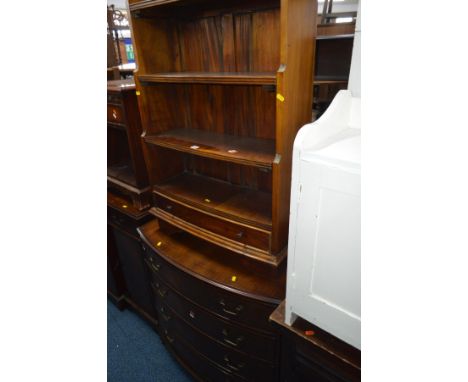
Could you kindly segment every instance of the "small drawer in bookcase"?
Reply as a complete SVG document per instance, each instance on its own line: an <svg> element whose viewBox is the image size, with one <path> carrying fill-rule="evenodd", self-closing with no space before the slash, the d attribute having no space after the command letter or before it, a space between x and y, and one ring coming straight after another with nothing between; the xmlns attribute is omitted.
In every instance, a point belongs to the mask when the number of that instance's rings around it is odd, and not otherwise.
<svg viewBox="0 0 468 382"><path fill-rule="evenodd" d="M215 234L245 245L263 250L268 251L270 247L270 239L271 233L266 231L242 224L237 223L202 211L168 199L158 194L154 194L155 203L157 208L167 214L171 215L195 226L214 233Z"/></svg>

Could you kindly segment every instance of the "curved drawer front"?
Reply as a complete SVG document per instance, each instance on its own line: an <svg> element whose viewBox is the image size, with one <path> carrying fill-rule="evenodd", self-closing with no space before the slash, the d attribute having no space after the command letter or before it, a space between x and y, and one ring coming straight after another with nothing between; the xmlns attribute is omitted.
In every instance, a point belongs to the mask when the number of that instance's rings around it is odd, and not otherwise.
<svg viewBox="0 0 468 382"><path fill-rule="evenodd" d="M155 203L157 208L165 213L173 216L208 231L239 243L265 251L269 251L271 233L260 229L240 224L211 215L200 210L188 207L182 204L163 197L157 194L154 194Z"/></svg>
<svg viewBox="0 0 468 382"><path fill-rule="evenodd" d="M207 358L194 349L192 346L196 346L196 344L190 344L179 336L177 332L171 328L161 326L161 335L163 340L184 364L187 367L201 380L205 382L227 382L246 381L246 380L228 371L218 367Z"/></svg>
<svg viewBox="0 0 468 382"><path fill-rule="evenodd" d="M268 320L269 317L276 307L276 305L260 302L250 298L244 297L209 284L185 273L163 259L152 251L146 251L148 262L153 272L164 281L182 295L187 298L215 314L223 317L230 321L251 327L266 332L273 332Z"/></svg>
<svg viewBox="0 0 468 382"><path fill-rule="evenodd" d="M216 316L206 311L180 295L157 277L153 277L152 284L157 300L170 307L176 314L184 319L199 330L229 348L252 355L268 362L276 363L278 349L277 348L277 338L266 336L239 326Z"/></svg>
<svg viewBox="0 0 468 382"><path fill-rule="evenodd" d="M220 343L205 335L182 319L177 316L170 308L162 303L158 304L158 313L161 319L163 327L168 328L189 343L196 344L197 350L202 354L217 364L222 369L228 372L249 380L261 382L270 382L274 381L277 374L277 370L267 363L250 357L245 354Z"/></svg>

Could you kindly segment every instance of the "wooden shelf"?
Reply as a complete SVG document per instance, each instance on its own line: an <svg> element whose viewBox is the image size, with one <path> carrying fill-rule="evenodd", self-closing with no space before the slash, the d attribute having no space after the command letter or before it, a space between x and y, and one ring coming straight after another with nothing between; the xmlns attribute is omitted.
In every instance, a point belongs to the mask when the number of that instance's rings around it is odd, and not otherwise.
<svg viewBox="0 0 468 382"><path fill-rule="evenodd" d="M272 140L247 137L241 137L195 129L176 129L167 131L158 135L145 136L144 139L148 143L200 156L241 164L263 168L271 169L275 156L275 142Z"/></svg>
<svg viewBox="0 0 468 382"><path fill-rule="evenodd" d="M130 185L135 186L136 182L135 176L134 173L129 164L119 164L121 165L116 165L108 166L107 169L107 173L108 177L111 177L116 179L122 182Z"/></svg>
<svg viewBox="0 0 468 382"><path fill-rule="evenodd" d="M237 291L246 296L270 303L279 303L285 296L285 273L283 268L279 270L262 267L256 262L231 252L181 231L171 232L161 228L156 220L146 224L138 229L143 240L156 252L166 260L177 267L183 269L188 273L197 278L208 283L229 291ZM236 275L236 281L232 280L232 275Z"/></svg>
<svg viewBox="0 0 468 382"><path fill-rule="evenodd" d="M176 200L212 214L218 216L271 231L272 222L271 211L271 194L264 192L243 188L221 181L199 175L195 175L188 173L184 173L176 177L165 183L154 186L153 192L167 198Z"/></svg>
<svg viewBox="0 0 468 382"><path fill-rule="evenodd" d="M276 85L276 77L275 73L258 73L244 72L240 73L232 72L171 72L169 73L157 73L153 74L139 75L138 78L141 82L148 83L190 83L213 84L242 85Z"/></svg>

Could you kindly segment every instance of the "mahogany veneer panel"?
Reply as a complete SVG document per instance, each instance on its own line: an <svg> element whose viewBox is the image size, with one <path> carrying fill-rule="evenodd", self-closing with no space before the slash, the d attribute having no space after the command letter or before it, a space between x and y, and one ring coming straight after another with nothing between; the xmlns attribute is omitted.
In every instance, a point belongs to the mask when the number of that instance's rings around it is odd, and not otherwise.
<svg viewBox="0 0 468 382"><path fill-rule="evenodd" d="M184 152L192 154L236 163L250 165L263 168L271 169L275 156L275 144L274 140L246 137L242 137L195 129L183 128L185 129L176 129L167 131L158 135L149 135L144 138L146 142Z"/></svg>
<svg viewBox="0 0 468 382"><path fill-rule="evenodd" d="M160 73L143 75L137 76L141 82L154 83L197 83L214 84L265 85L276 85L276 77L275 73L255 73L223 72L174 72L170 73Z"/></svg>
<svg viewBox="0 0 468 382"><path fill-rule="evenodd" d="M160 184L154 186L154 192L162 196L178 200L213 214L226 217L244 223L249 223L256 226L264 228L271 228L271 194L235 186L229 183L220 181L210 178L188 173L184 173L167 182Z"/></svg>

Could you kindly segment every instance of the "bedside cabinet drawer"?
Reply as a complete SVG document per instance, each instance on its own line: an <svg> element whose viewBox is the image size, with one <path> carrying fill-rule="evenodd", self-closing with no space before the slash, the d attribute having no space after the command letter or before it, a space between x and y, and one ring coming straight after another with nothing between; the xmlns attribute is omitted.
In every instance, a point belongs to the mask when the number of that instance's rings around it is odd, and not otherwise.
<svg viewBox="0 0 468 382"><path fill-rule="evenodd" d="M107 121L113 123L118 123L123 124L124 122L124 115L123 111L120 106L111 105L107 105Z"/></svg>
<svg viewBox="0 0 468 382"><path fill-rule="evenodd" d="M151 284L156 296L156 304L160 306L163 304L170 307L175 313L201 332L229 348L241 352L245 352L265 361L275 363L277 354L277 342L276 338L265 336L245 328L240 327L225 320L217 317L208 312L181 296L157 277L153 277Z"/></svg>
<svg viewBox="0 0 468 382"><path fill-rule="evenodd" d="M267 363L250 357L246 354L230 348L218 342L207 336L178 316L168 307L161 303L158 306L158 313L161 320L165 326L189 343L196 344L198 351L216 364L221 368L249 380L261 382L271 382L277 380L278 370Z"/></svg>
<svg viewBox="0 0 468 382"><path fill-rule="evenodd" d="M239 323L258 330L269 332L273 331L269 323L268 318L277 306L269 304L240 296L209 284L185 273L181 271L150 250L146 252L151 269L157 276L182 295L188 299L205 308L215 314L223 317L233 322Z"/></svg>
<svg viewBox="0 0 468 382"><path fill-rule="evenodd" d="M136 227L135 221L128 216L112 208L108 207L107 212L107 219L109 224L115 227L119 228L136 237L137 236Z"/></svg>
<svg viewBox="0 0 468 382"><path fill-rule="evenodd" d="M241 243L247 246L258 248L267 252L270 247L270 232L259 229L214 216L205 212L171 200L154 193L155 204L157 208L166 214L169 214L202 229L236 242Z"/></svg>

